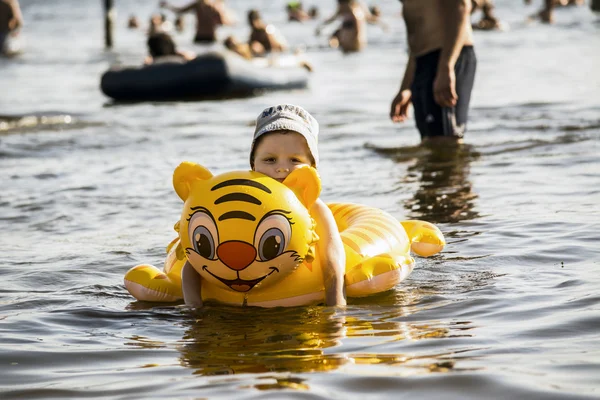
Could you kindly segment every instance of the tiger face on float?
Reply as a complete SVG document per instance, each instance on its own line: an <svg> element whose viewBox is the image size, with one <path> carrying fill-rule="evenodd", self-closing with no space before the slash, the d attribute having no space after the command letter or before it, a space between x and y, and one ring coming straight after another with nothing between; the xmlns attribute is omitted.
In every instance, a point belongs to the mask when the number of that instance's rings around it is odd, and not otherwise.
<svg viewBox="0 0 600 400"><path fill-rule="evenodd" d="M207 169L195 163L184 162L174 171L173 184L176 192L185 203L179 224L179 236L189 262L206 282L237 292L247 292L270 286L280 281L292 272L304 261L312 261L315 241L318 239L314 230L314 223L308 211L320 194L320 180L314 168L306 167L294 171L281 183L263 174L251 171L233 172L215 176Z"/></svg>

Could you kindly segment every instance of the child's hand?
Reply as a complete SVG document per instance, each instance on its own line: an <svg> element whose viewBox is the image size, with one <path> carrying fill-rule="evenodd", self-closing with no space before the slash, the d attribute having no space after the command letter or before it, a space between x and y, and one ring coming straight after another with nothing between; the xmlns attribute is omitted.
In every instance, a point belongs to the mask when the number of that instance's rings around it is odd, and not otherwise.
<svg viewBox="0 0 600 400"><path fill-rule="evenodd" d="M185 304L190 307L201 308L203 304L201 294L201 278L197 271L193 267L187 260L181 273L183 295Z"/></svg>

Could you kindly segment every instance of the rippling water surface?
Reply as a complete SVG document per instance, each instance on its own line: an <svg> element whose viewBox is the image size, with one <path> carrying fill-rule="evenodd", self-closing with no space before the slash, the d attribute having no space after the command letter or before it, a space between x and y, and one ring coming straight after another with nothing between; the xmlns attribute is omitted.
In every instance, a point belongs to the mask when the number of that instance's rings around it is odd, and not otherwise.
<svg viewBox="0 0 600 400"><path fill-rule="evenodd" d="M118 19L115 50L105 53L102 48L101 2L21 0L26 23L23 35L25 52L17 59L0 59L0 249L0 275L5 283L0 290L0 396L4 398L355 398L600 398L600 169L598 165L600 130L600 23L587 7L558 10L553 27L525 20L538 7L497 0L497 15L511 26L507 32L476 32L476 50L479 62L466 145L444 151L420 148L414 122L395 126L386 118L390 101L397 90L406 60L404 27L397 2L380 2L390 31L369 27L370 46L362 53L346 56L323 47L326 37L313 37L315 23L285 25L284 1L229 1L240 22L219 32L221 38L230 33L246 36L245 10L259 6L268 20L278 24L292 45L306 44L306 55L315 66L309 89L222 101L114 104L99 91L99 76L113 63L139 63L145 54L143 33L124 29L127 16L134 11L143 21L158 8L148 0L117 1ZM371 298L350 300L348 308L239 309L212 305L196 312L179 305L159 305L134 302L122 285L123 273L142 261L160 265L181 205L170 184L173 168L183 160L197 161L217 173L246 168L253 121L260 110L278 101L304 105L321 122L321 171L325 201L354 201L383 208L401 219L421 218L438 224L449 244L439 256L419 260L411 277L393 290ZM175 37L182 48L204 50L190 45L192 16L186 32ZM320 7L323 15L333 10L334 1Z"/></svg>

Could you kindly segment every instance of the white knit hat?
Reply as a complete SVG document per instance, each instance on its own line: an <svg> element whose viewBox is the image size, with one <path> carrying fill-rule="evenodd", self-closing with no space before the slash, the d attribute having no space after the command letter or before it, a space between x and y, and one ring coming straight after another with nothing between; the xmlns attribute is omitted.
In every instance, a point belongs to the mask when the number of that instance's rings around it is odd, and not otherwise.
<svg viewBox="0 0 600 400"><path fill-rule="evenodd" d="M319 125L315 118L310 115L306 110L299 106L288 104L282 104L266 108L257 118L255 131L250 153L250 162L253 167L254 149L255 143L259 137L269 132L281 130L288 130L296 132L302 135L306 141L310 152L315 162L315 167L317 167L319 161L317 144L318 146L318 141Z"/></svg>

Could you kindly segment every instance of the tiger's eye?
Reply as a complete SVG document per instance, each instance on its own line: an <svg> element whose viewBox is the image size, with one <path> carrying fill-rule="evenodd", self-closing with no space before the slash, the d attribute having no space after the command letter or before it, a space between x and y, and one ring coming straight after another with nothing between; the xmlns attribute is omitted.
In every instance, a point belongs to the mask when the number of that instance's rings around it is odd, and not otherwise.
<svg viewBox="0 0 600 400"><path fill-rule="evenodd" d="M198 254L205 258L209 259L213 259L215 255L215 247L214 240L211 234L207 228L203 226L200 226L195 229L194 234L194 241L193 245Z"/></svg>
<svg viewBox="0 0 600 400"><path fill-rule="evenodd" d="M284 235L279 229L275 228L271 228L261 237L259 245L258 253L261 260L269 260L273 259L282 254L284 247Z"/></svg>

